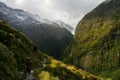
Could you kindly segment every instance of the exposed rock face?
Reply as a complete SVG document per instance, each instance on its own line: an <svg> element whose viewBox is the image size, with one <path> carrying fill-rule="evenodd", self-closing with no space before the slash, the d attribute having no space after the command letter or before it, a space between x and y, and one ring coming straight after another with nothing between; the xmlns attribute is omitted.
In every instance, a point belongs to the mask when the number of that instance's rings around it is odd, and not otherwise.
<svg viewBox="0 0 120 80"><path fill-rule="evenodd" d="M24 33L38 46L40 50L58 59L62 54L62 52L67 46L71 41L73 36L70 31L70 30L73 31L71 26L68 25L60 21L53 22L46 19L43 19L36 15L33 15L29 13L22 10L17 9L13 9L9 7L7 7L4 3L0 3L0 19L1 19L5 21L11 25L11 26L20 31Z"/></svg>
<svg viewBox="0 0 120 80"><path fill-rule="evenodd" d="M107 0L101 4L91 12L86 15L79 23L76 30L75 37L73 41L65 51L66 53L64 61L75 65L84 69L88 71L96 74L100 74L106 76L110 75L109 76L116 80L119 80L120 77L118 76L120 67L120 1L118 0Z"/></svg>

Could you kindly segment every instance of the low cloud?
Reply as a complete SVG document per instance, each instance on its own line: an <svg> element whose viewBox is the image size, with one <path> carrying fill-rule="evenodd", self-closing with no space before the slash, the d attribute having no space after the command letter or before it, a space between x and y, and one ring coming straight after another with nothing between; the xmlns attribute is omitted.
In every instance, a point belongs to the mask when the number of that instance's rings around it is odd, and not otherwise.
<svg viewBox="0 0 120 80"><path fill-rule="evenodd" d="M59 20L64 21L64 22L69 24L75 28L77 24L83 16L94 8L99 4L105 0L0 0L0 1L4 2L9 6L13 8L17 8L24 9L26 11L28 11L34 14L36 14L43 18L46 18L50 20Z"/></svg>

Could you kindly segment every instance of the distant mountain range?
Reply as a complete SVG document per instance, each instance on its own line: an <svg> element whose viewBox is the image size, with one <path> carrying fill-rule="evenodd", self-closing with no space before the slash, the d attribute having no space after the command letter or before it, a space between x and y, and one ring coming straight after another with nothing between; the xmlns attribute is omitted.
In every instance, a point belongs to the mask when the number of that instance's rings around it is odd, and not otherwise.
<svg viewBox="0 0 120 80"><path fill-rule="evenodd" d="M32 15L31 13L23 11L24 10L17 9L13 9L9 7L5 4L1 2L0 3L0 19L6 21L8 23L16 29L24 33L38 46L40 50L44 52L49 54L50 55L56 57L54 58L59 58L61 55L63 50L65 49L72 39L73 35L70 33L74 30L73 29L70 25L63 23L65 22L59 21L54 22L52 21L48 21L50 20L40 18L38 15Z"/></svg>

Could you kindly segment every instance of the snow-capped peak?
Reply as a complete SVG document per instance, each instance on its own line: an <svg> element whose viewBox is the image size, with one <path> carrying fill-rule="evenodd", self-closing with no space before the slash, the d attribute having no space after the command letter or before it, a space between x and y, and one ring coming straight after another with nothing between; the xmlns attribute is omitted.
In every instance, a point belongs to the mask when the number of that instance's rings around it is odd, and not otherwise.
<svg viewBox="0 0 120 80"><path fill-rule="evenodd" d="M67 29L71 32L73 33L74 32L74 28L71 26L67 24L60 20L59 20L55 21L55 22L62 27L66 28Z"/></svg>

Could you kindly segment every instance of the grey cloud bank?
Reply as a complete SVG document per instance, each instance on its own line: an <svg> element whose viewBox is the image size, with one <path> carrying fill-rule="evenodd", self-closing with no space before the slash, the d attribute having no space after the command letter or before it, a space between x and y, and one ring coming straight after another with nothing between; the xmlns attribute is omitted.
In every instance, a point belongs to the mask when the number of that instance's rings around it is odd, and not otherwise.
<svg viewBox="0 0 120 80"><path fill-rule="evenodd" d="M60 20L74 27L75 28L77 24L84 15L93 9L102 2L105 0L0 0L0 1L5 3L9 6L13 8L17 8L24 9L26 11L28 11L36 15L36 14L43 18L46 18L50 20Z"/></svg>

